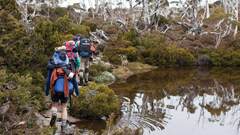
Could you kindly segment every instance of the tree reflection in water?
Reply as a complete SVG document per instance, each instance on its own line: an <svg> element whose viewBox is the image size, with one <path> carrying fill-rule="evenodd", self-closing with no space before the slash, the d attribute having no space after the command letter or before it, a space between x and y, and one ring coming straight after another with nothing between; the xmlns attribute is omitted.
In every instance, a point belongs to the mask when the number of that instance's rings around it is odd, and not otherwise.
<svg viewBox="0 0 240 135"><path fill-rule="evenodd" d="M204 134L213 134L217 133L220 135L227 135L236 134L236 133L240 127L240 121L239 112L240 108L239 103L239 88L240 74L233 70L209 70L208 74L200 75L198 70L180 69L161 69L151 72L134 76L128 79L127 83L114 84L111 86L122 98L122 112L123 114L116 126L122 127L126 126L133 128L143 128L145 134L175 134L180 133L201 135ZM184 125L180 123L184 123L188 128L184 129ZM192 127L195 131L189 131ZM234 126L235 132L232 129ZM172 130L176 130L173 133ZM228 132L231 129L232 131Z"/></svg>

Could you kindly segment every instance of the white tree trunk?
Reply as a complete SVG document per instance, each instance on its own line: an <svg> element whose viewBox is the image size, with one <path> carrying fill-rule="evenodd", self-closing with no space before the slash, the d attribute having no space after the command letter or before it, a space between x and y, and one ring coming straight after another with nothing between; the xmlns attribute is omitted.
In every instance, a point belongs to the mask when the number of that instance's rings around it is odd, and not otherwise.
<svg viewBox="0 0 240 135"><path fill-rule="evenodd" d="M208 0L206 0L206 4L205 7L206 5L205 10L205 18L209 18L210 17L210 13Z"/></svg>
<svg viewBox="0 0 240 135"><path fill-rule="evenodd" d="M129 0L129 12L131 19L131 24L134 24L135 20L135 16L133 12L133 5L132 0Z"/></svg>
<svg viewBox="0 0 240 135"><path fill-rule="evenodd" d="M142 0L143 10L143 16L145 25L149 25L150 23L149 9L149 4L148 6L149 3L148 2L150 1L146 0Z"/></svg>
<svg viewBox="0 0 240 135"><path fill-rule="evenodd" d="M238 14L239 10L239 2L240 1L236 0L235 9L234 8L235 19L237 23L239 19L238 18L239 12ZM235 26L234 34L232 35L234 35L234 39L235 39L238 32L238 25Z"/></svg>

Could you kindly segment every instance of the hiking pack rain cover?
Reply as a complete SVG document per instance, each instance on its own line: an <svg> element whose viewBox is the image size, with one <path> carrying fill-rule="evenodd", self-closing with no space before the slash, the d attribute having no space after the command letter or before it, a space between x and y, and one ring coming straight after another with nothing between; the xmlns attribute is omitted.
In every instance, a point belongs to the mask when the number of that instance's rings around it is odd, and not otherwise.
<svg viewBox="0 0 240 135"><path fill-rule="evenodd" d="M81 39L80 44L80 48L79 52L80 50L79 55L82 57L90 57L91 56L91 52L90 47L91 49L90 41L89 40L84 38L85 39Z"/></svg>
<svg viewBox="0 0 240 135"><path fill-rule="evenodd" d="M69 60L64 51L56 51L53 55L54 64L59 65L67 65L69 64ZM55 83L54 87L54 91L57 92L64 92L64 76L59 76ZM73 85L71 81L72 80L68 80L68 84L69 92L72 93L73 91Z"/></svg>

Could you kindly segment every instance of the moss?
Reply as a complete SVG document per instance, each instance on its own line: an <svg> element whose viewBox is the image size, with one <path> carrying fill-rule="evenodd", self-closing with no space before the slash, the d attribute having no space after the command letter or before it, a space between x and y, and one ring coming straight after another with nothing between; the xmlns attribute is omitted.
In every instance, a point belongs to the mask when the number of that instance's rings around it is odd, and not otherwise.
<svg viewBox="0 0 240 135"><path fill-rule="evenodd" d="M103 116L107 116L114 112L117 114L120 108L120 103L118 98L115 94L114 91L105 85L100 84L90 83L88 87L82 87L80 90L80 95L78 98L74 98L73 101L72 111L71 112L73 116L84 117L99 118Z"/></svg>

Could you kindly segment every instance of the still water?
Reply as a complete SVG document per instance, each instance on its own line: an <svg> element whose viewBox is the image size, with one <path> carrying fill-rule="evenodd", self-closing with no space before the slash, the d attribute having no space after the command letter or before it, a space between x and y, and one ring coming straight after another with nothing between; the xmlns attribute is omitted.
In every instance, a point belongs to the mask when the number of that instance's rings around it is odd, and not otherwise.
<svg viewBox="0 0 240 135"><path fill-rule="evenodd" d="M116 126L122 127L126 126L134 128L142 128L144 132L144 135L240 135L240 107L239 103L240 89L240 71L237 69L193 69L185 68L181 69L177 68L169 68L167 69L159 69L146 73L135 75L131 77L125 82L120 82L113 84L110 86L119 96L122 100L122 115Z"/></svg>

